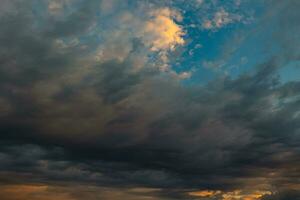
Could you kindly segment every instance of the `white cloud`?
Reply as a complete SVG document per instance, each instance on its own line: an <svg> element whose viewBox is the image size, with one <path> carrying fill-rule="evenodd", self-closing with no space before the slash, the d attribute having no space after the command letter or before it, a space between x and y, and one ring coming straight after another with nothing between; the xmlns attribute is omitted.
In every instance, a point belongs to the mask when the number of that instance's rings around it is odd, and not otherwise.
<svg viewBox="0 0 300 200"><path fill-rule="evenodd" d="M203 4L204 2L204 0L195 0L196 4L199 6Z"/></svg>
<svg viewBox="0 0 300 200"><path fill-rule="evenodd" d="M71 1L73 0L50 0L48 3L48 12L52 15L59 15L63 13L64 12L64 8L72 3Z"/></svg>
<svg viewBox="0 0 300 200"><path fill-rule="evenodd" d="M191 77L192 76L192 72L190 71L186 72L183 72L178 74L178 78L181 79L187 79Z"/></svg>
<svg viewBox="0 0 300 200"><path fill-rule="evenodd" d="M242 18L243 17L237 14L234 14L227 12L223 7L216 12L215 13L211 19L207 19L203 21L202 26L203 29L207 29L209 30L213 29L214 30L219 29L229 24L236 22L241 21Z"/></svg>

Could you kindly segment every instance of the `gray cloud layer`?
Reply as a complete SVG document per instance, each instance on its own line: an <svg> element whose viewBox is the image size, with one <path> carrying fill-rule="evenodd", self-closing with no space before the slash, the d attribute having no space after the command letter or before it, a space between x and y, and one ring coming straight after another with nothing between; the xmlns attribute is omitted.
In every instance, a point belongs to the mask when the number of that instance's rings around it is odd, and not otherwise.
<svg viewBox="0 0 300 200"><path fill-rule="evenodd" d="M280 49L279 53L259 66L254 74L245 74L234 80L227 77L221 77L203 86L184 86L171 74L162 72L148 57L159 52L152 52L147 41L140 36L139 27L149 19L143 18L130 24L134 33L129 33L122 23L130 7L127 3L111 4L106 1L63 1L67 13L60 13L60 6L50 13L48 1L24 1L18 0L8 1L4 0L0 13L0 122L1 151L0 158L1 179L3 183L56 183L75 182L110 188L131 187L162 188L158 191L150 192L153 196L169 199L187 199L187 191L200 190L230 191L240 189L269 190L281 191L275 194L267 195L262 199L299 199L299 192L288 192L299 186L300 104L300 82L280 83L276 71L287 63L299 60L299 2L291 0L283 2L273 2L262 21L263 25L271 21L281 26L275 29L271 39ZM139 18L146 9L158 9L163 5L143 2L135 4L138 9L132 15ZM100 10L105 6L106 12Z"/></svg>

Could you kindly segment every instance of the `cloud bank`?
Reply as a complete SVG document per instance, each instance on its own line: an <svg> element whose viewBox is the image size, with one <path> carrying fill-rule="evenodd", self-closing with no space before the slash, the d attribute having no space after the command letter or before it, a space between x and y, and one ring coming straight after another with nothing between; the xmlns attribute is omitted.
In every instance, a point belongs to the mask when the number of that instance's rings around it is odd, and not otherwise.
<svg viewBox="0 0 300 200"><path fill-rule="evenodd" d="M237 78L219 77L203 86L182 84L181 78L190 78L191 72L178 73L172 66L173 57L180 54L180 50L188 41L185 29L183 11L176 7L177 1L168 2L146 1L93 1L67 0L63 1L3 0L0 10L0 155L0 194L7 200L46 199L78 200L109 199L150 199L171 200L175 199L240 200L299 199L300 182L299 160L300 124L300 83L296 81L280 83L277 70L291 62L300 60L298 36L299 31L299 2L291 0L281 2L269 1L269 6L259 25L258 32L263 32L266 23L272 21L284 26L280 31L275 29L270 39L279 49L277 53L255 68L253 73L244 74ZM212 26L219 28L233 22L222 8L220 13L215 15ZM198 6L206 6L205 1Z"/></svg>

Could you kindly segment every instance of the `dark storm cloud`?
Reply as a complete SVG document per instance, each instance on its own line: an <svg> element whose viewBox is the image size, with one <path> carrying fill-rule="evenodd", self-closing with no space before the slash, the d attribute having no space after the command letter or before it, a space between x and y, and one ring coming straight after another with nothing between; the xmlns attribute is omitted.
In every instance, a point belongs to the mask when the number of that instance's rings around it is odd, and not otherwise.
<svg viewBox="0 0 300 200"><path fill-rule="evenodd" d="M45 33L47 36L54 37L68 37L73 35L77 35L86 31L87 31L92 24L96 18L96 16L99 6L99 1L88 1L90 2L80 3L79 8L64 19L48 19L49 27L46 28L47 32Z"/></svg>
<svg viewBox="0 0 300 200"><path fill-rule="evenodd" d="M270 195L266 195L266 196L261 199L263 200L285 200L294 199L298 199L300 198L300 194L299 191L293 190L289 190L287 191L279 192L278 194Z"/></svg>
<svg viewBox="0 0 300 200"><path fill-rule="evenodd" d="M9 175L14 174L20 180L32 182L65 181L87 183L110 187L133 186L143 186L167 189L154 194L180 200L188 197L180 191L174 191L170 194L171 189L178 188L187 190L191 189L234 190L243 184L253 186L250 179L266 178L268 184L273 184L279 188L286 184L299 185L299 174L300 112L300 82L292 82L281 84L276 74L276 70L292 59L298 59L297 50L297 39L288 33L291 28L296 36L299 31L296 27L298 2L293 0L276 4L274 15L280 19L280 24L284 24L283 32L275 32L276 44L284 44L279 54L257 67L257 71L251 75L244 75L234 80L226 77L221 77L201 87L183 86L166 73L162 75L157 70L146 68L135 71L135 62L141 49L145 52L146 44L142 44L142 39L122 34L116 44L108 43L106 47L130 44L129 50L122 61L123 51L116 55L108 56L101 61L90 60L97 48L94 43L88 50L84 45L90 42L85 37L95 21L99 20L96 7L100 5L98 1L83 3L71 14L65 18L48 20L44 25L39 25L39 21L28 7L32 2L18 1L20 8L18 12L0 15L0 84L0 127L2 144L0 158L1 180L7 181ZM278 15L278 10L290 10L285 16ZM103 30L106 35L114 34L112 30ZM74 39L80 40L78 45L67 40ZM278 199L286 200L285 194L280 194ZM292 54L285 55L284 51L292 51ZM63 42L64 47L58 46Z"/></svg>

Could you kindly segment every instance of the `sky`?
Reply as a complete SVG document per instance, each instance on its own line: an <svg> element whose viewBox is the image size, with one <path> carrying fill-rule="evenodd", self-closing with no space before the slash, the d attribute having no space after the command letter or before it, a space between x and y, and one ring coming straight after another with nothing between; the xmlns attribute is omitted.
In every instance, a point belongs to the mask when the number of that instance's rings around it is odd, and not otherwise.
<svg viewBox="0 0 300 200"><path fill-rule="evenodd" d="M74 0L0 0L0 195L2 200L296 200L300 199L300 2L296 0Z"/></svg>

